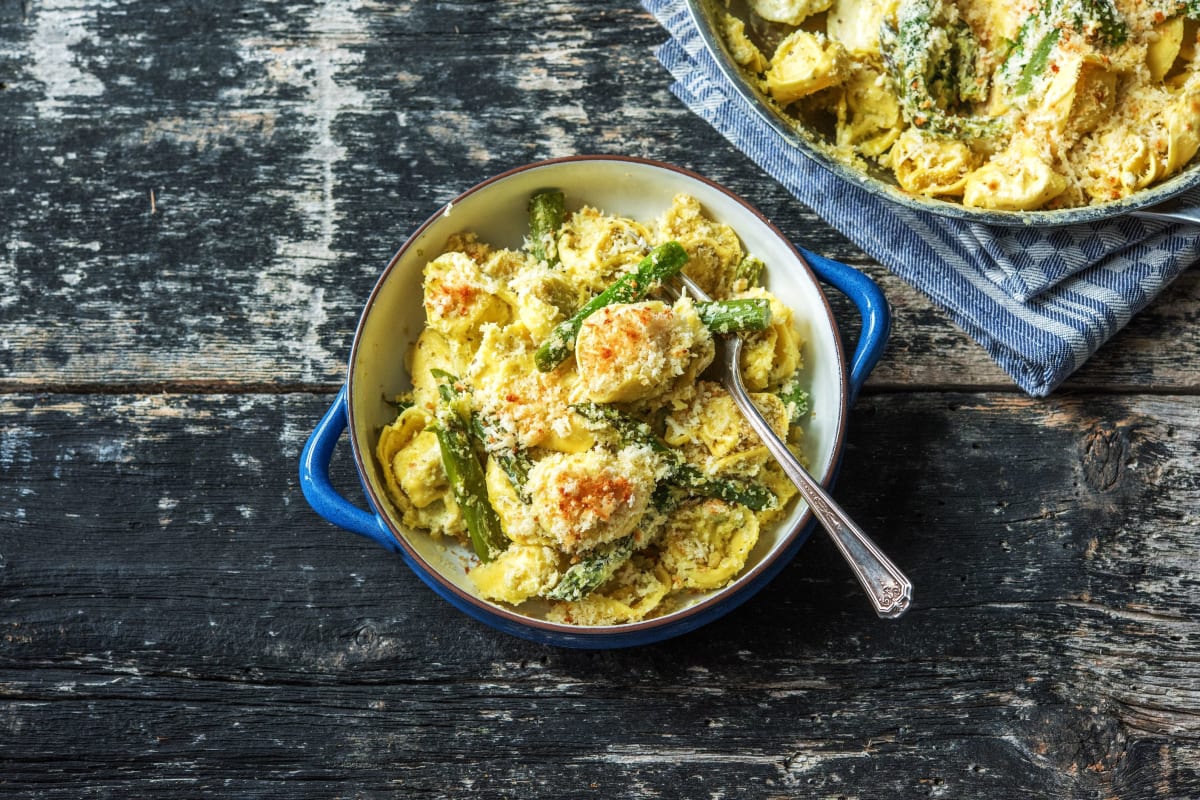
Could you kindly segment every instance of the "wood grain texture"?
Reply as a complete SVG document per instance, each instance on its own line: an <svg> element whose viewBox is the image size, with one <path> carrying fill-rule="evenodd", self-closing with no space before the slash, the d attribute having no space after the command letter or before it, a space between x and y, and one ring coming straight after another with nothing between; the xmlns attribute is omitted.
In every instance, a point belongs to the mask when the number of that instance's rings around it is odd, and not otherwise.
<svg viewBox="0 0 1200 800"><path fill-rule="evenodd" d="M555 797L922 796L1188 797L1200 790L1200 605L1195 560L1200 422L1175 399L1084 396L1040 402L1003 395L920 393L867 396L855 413L838 495L911 576L918 588L915 609L894 624L876 621L830 543L815 537L772 585L736 612L691 635L650 647L610 652L565 651L525 642L487 629L443 603L390 554L317 518L301 500L294 468L304 436L331 398L307 395L9 396L0 403L6 421L0 536L0 726L5 786L36 797L109 796L143 778L190 795L228 789L240 796L328 796L343 782L363 796L395 787L407 796ZM350 497L355 480L344 452L331 472Z"/></svg>
<svg viewBox="0 0 1200 800"><path fill-rule="evenodd" d="M982 350L922 295L864 256L677 102L653 53L665 34L636 2L495 2L0 0L0 796L38 798L214 797L753 798L1200 798L1200 478L1200 273L1188 270L1049 399L1026 399ZM397 557L320 519L302 499L296 473L302 444L342 383L356 319L384 264L411 231L460 191L517 163L582 152L645 155L693 169L743 194L798 243L862 269L881 284L895 313L892 338L853 415L837 497L915 581L915 608L895 623L876 620L834 548L819 534L759 597L702 630L655 646L607 652L557 650L496 633L441 602ZM344 441L331 473L347 497L361 497ZM850 338L857 327L849 302L830 296Z"/></svg>
<svg viewBox="0 0 1200 800"><path fill-rule="evenodd" d="M491 174L539 158L586 152L644 155L695 169L751 199L787 234L807 247L859 266L881 280L897 314L892 352L874 379L880 386L1013 387L987 354L911 288L884 273L682 106L669 92L670 77L651 54L665 34L635 3L399 3L247 4L60 0L25 4L9 0L0 19L0 151L9 165L0 194L0 279L8 288L0 302L0 386L30 390L51 376L64 385L249 384L281 388L341 383L353 328L376 276L409 233L450 198ZM1144 314L1148 321L1107 350L1075 384L1150 386L1194 392L1200 385L1200 345L1184 331L1193 325L1197 279L1188 274Z"/></svg>

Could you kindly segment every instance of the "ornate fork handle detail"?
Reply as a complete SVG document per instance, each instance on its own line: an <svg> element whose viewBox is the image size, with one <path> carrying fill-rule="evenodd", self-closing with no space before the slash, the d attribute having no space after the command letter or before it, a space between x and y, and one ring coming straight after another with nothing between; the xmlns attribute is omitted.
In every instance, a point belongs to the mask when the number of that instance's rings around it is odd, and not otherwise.
<svg viewBox="0 0 1200 800"><path fill-rule="evenodd" d="M883 553L807 471L776 433L751 400L742 380L740 370L741 338L735 334L717 336L721 381L748 422L797 488L835 543L869 597L878 615L883 618L896 618L904 614L911 604L913 585L899 568ZM709 298L695 283L685 276L679 276L690 294L698 300L705 301Z"/></svg>

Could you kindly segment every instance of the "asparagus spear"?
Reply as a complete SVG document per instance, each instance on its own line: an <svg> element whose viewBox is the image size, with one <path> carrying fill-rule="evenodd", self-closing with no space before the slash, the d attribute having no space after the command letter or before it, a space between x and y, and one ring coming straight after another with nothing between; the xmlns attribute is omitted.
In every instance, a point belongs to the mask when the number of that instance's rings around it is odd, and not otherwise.
<svg viewBox="0 0 1200 800"><path fill-rule="evenodd" d="M472 445L469 424L458 409L462 395L449 383L439 383L440 400L435 411L434 431L438 441L443 466L456 501L461 509L474 550L482 561L491 561L508 547L509 541L503 532L499 518L489 500L482 467Z"/></svg>
<svg viewBox="0 0 1200 800"><path fill-rule="evenodd" d="M961 18L953 28L953 45L950 68L954 70L953 81L958 101L965 103L982 102L987 99L988 89L988 78L979 73L979 44L967 22Z"/></svg>
<svg viewBox="0 0 1200 800"><path fill-rule="evenodd" d="M1125 43L1129 32L1123 17L1112 0L1078 0L1069 4L1059 2L1059 8L1070 9L1064 12L1078 30L1095 36L1104 46L1115 47Z"/></svg>
<svg viewBox="0 0 1200 800"><path fill-rule="evenodd" d="M765 265L763 261L755 256L749 255L745 255L735 267L734 276L734 281L744 280L747 288L758 286L761 281L762 275L765 270Z"/></svg>
<svg viewBox="0 0 1200 800"><path fill-rule="evenodd" d="M481 448L499 464L524 502L530 502L526 486L532 464L528 454L517 448L504 445L510 438L507 433L497 422L472 409L469 415L470 433ZM430 371L439 381L438 388L439 394L444 401L453 403L466 396L466 392L459 390L460 380L444 370L434 369Z"/></svg>
<svg viewBox="0 0 1200 800"><path fill-rule="evenodd" d="M635 536L632 534L600 547L579 562L573 565L565 571L559 581L546 595L549 599L573 601L579 600L597 588L610 578L620 566L628 560L634 551Z"/></svg>
<svg viewBox="0 0 1200 800"><path fill-rule="evenodd" d="M551 371L571 354L576 336L584 319L597 310L607 305L619 303L630 303L642 300L654 285L680 272L688 257L680 243L671 241L656 247L640 262L635 271L624 275L587 303L568 319L556 326L535 353L535 362L539 370L545 372Z"/></svg>
<svg viewBox="0 0 1200 800"><path fill-rule="evenodd" d="M1128 37L1128 30L1122 17L1111 0L1044 0L1037 10L1022 24L1011 47L996 72L998 79L1011 86L1015 96L1028 93L1037 77L1045 73L1049 65L1051 54L1060 37L1063 27L1070 27L1080 32L1085 32L1107 46L1117 46L1124 43ZM1198 0L1187 0L1194 4Z"/></svg>
<svg viewBox="0 0 1200 800"><path fill-rule="evenodd" d="M477 412L473 412L471 416L472 433L478 441L482 443L486 452L495 459L508 478L521 500L526 503L530 502L527 486L528 476L532 463L527 453L521 449L495 444L507 440L508 436L493 422Z"/></svg>
<svg viewBox="0 0 1200 800"><path fill-rule="evenodd" d="M747 507L754 511L761 511L774 508L778 501L773 492L765 486L755 482L730 478L719 478L710 476L694 466L682 461L671 466L667 480L698 495L717 498L730 503L737 503Z"/></svg>
<svg viewBox="0 0 1200 800"><path fill-rule="evenodd" d="M729 502L742 504L755 511L761 511L775 506L777 498L768 488L755 482L709 476L699 469L683 460L682 455L656 437L648 425L611 406L592 403L580 403L572 407L586 418L610 425L624 441L647 446L666 457L667 473L665 480L674 485L688 490L693 494L718 498Z"/></svg>
<svg viewBox="0 0 1200 800"><path fill-rule="evenodd" d="M1023 95L1029 92L1036 77L1044 73L1048 67L1049 58L1061 34L1061 28L1053 27L1043 33L1022 67L1020 75L1013 90L1016 95Z"/></svg>
<svg viewBox="0 0 1200 800"><path fill-rule="evenodd" d="M787 410L790 425L801 425L810 410L810 395L801 385L798 376L794 375L784 383L777 394L784 403Z"/></svg>
<svg viewBox="0 0 1200 800"><path fill-rule="evenodd" d="M563 223L565 216L565 201L564 192L557 190L546 190L534 194L530 199L528 211L529 215L530 245L533 256L552 268L559 265L556 236Z"/></svg>
<svg viewBox="0 0 1200 800"><path fill-rule="evenodd" d="M708 329L714 333L725 334L743 331L763 331L771 324L771 311L769 301L763 298L741 298L728 300L719 300L694 303L697 314Z"/></svg>
<svg viewBox="0 0 1200 800"><path fill-rule="evenodd" d="M656 488L651 504L639 522L638 532L597 548L565 571L559 582L546 596L558 600L579 600L603 584L637 551L652 541L667 522L670 514L684 499L678 487L663 485Z"/></svg>
<svg viewBox="0 0 1200 800"><path fill-rule="evenodd" d="M898 90L898 95L904 115L915 127L935 133L970 138L986 137L997 132L1001 124L998 120L957 115L952 107L982 97L983 87L976 82L974 59L978 51L970 26L952 26L949 21L950 12L943 0L900 0L894 18L885 19L880 29L880 47L885 65Z"/></svg>

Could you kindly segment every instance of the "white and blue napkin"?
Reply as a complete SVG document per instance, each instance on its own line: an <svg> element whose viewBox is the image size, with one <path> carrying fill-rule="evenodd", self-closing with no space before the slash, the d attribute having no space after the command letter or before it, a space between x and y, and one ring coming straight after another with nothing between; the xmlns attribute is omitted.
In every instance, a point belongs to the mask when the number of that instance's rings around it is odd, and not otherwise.
<svg viewBox="0 0 1200 800"><path fill-rule="evenodd" d="M790 145L746 104L708 53L683 0L641 0L672 37L656 50L657 57L675 79L672 92L805 204L879 262L941 306L1029 395L1041 397L1050 393L1200 255L1200 228L1127 217L1063 227L995 227L912 211L842 181ZM1200 204L1200 192L1191 195L1192 205Z"/></svg>

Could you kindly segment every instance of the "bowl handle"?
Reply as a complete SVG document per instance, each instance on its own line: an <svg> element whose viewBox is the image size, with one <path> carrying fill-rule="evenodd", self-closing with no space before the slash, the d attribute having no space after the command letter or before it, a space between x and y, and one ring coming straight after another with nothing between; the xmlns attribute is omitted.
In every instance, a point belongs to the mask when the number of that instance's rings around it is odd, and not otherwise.
<svg viewBox="0 0 1200 800"><path fill-rule="evenodd" d="M329 476L329 469L334 448L347 425L346 387L343 386L333 403L314 429L303 449L300 462L300 483L305 498L318 515L338 526L368 538L392 552L399 552L399 546L375 514L359 508L341 495L333 486Z"/></svg>
<svg viewBox="0 0 1200 800"><path fill-rule="evenodd" d="M891 312L885 296L877 284L865 274L849 266L801 248L800 253L820 278L842 292L854 303L861 317L862 325L851 362L849 374L849 406L853 404L868 376L879 360L885 348L891 329Z"/></svg>

